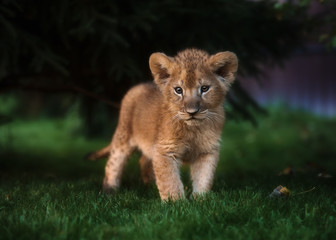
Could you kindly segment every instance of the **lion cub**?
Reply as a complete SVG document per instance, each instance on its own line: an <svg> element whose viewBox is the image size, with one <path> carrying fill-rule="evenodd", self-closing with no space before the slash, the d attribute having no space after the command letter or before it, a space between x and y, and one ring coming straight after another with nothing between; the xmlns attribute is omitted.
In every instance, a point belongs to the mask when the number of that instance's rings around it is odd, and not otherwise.
<svg viewBox="0 0 336 240"><path fill-rule="evenodd" d="M129 156L136 147L143 153L140 162L144 183L149 181L153 170L160 196L162 200L184 198L184 190L179 173L179 166L183 163L189 164L192 181L194 195L205 193L211 188L213 178L219 155L221 133L224 122L224 115L223 104L226 93L234 80L238 65L237 56L231 52L222 52L212 55L198 49L188 49L178 53L176 57L169 57L162 53L154 53L150 56L149 63L150 69L154 77L154 83L141 84L134 87L126 94L122 101L118 125L114 134L111 144L98 152L91 154L88 158L93 160L109 152L109 157L105 169L105 177L103 183L103 190L109 192L119 188L122 171Z"/></svg>

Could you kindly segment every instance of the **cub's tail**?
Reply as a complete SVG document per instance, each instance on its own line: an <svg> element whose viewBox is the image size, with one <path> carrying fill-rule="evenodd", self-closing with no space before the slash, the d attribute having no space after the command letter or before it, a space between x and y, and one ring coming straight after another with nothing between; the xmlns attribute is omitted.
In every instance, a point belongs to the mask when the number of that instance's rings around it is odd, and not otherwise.
<svg viewBox="0 0 336 240"><path fill-rule="evenodd" d="M91 152L85 155L84 159L86 160L90 160L93 161L108 157L110 151L110 147L112 146L109 145L95 152Z"/></svg>

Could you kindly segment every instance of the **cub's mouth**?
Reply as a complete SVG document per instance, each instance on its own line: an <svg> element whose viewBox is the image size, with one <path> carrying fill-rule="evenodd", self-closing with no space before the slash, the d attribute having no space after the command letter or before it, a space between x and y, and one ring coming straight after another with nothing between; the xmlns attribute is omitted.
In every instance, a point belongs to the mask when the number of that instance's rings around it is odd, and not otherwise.
<svg viewBox="0 0 336 240"><path fill-rule="evenodd" d="M206 118L190 117L190 118L186 119L183 120L184 123L189 126L198 126L202 124L204 119Z"/></svg>
<svg viewBox="0 0 336 240"><path fill-rule="evenodd" d="M188 123L200 122L201 121L205 119L207 114L208 110L204 110L204 111L199 112L196 114L190 114L180 111L178 114L179 118L184 121Z"/></svg>
<svg viewBox="0 0 336 240"><path fill-rule="evenodd" d="M184 120L187 121L196 121L203 120L203 118L198 118L194 116L192 116Z"/></svg>

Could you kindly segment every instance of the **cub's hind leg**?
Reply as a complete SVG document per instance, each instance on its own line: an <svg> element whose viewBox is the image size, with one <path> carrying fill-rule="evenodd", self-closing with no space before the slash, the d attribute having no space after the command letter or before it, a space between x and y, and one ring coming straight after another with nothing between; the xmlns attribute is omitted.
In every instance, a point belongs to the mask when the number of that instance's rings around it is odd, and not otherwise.
<svg viewBox="0 0 336 240"><path fill-rule="evenodd" d="M123 169L130 155L133 151L134 147L130 146L129 139L124 132L117 130L114 136L111 144L110 155L106 164L105 169L105 175L103 183L103 191L110 193L118 189L119 187Z"/></svg>
<svg viewBox="0 0 336 240"><path fill-rule="evenodd" d="M140 165L141 172L141 176L144 183L146 184L154 180L155 179L154 174L152 160L148 158L143 155L142 155L139 161Z"/></svg>

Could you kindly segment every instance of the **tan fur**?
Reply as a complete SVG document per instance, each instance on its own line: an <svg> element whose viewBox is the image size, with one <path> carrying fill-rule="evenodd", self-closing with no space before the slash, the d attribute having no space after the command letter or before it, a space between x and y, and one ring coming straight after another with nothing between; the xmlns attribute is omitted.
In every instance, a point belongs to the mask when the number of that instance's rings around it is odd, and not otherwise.
<svg viewBox="0 0 336 240"><path fill-rule="evenodd" d="M230 85L234 80L238 65L238 61L236 55L230 52L223 52L210 56L204 51L193 49L186 49L173 58L161 53L153 53L148 61L154 78L154 83L141 84L134 87L125 95L122 102L118 125L110 145L96 153L89 155L91 159L104 155L109 149L110 153L105 169L105 176L102 189L109 192L118 188L120 184L121 174L127 159L135 148L142 152L140 163L144 182L150 181L153 177L153 169L157 186L162 200L184 198L184 190L179 174L179 166L185 163L190 165L194 196L195 195L207 192L211 187L219 155L219 143L224 120L223 104L225 95ZM206 92L201 92L201 86L210 86ZM178 87L182 88L183 93L179 94L174 90Z"/></svg>

